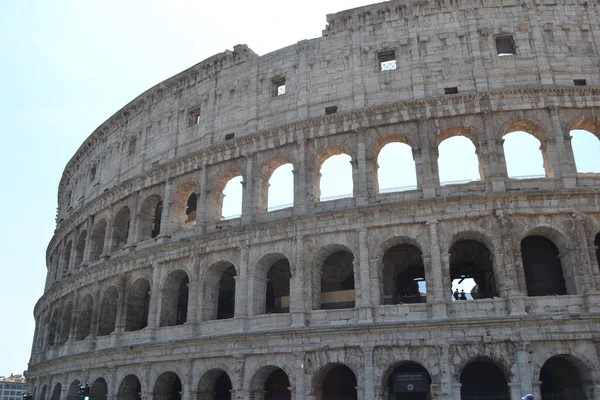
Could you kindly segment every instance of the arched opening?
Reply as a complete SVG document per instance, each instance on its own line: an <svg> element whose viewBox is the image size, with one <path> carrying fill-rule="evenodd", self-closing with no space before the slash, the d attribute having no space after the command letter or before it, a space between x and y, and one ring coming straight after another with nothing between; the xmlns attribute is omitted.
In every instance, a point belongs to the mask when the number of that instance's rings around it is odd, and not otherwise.
<svg viewBox="0 0 600 400"><path fill-rule="evenodd" d="M452 136L439 143L438 150L438 166L439 180L441 185L460 184L481 180L483 175L481 171L478 156L478 152L471 139L464 136Z"/></svg>
<svg viewBox="0 0 600 400"><path fill-rule="evenodd" d="M197 214L197 197L196 193L191 193L188 198L186 202L185 213L186 216L185 221L186 224L195 224L195 222Z"/></svg>
<svg viewBox="0 0 600 400"><path fill-rule="evenodd" d="M79 400L81 399L79 395L79 387L82 383L78 380L74 380L69 387L69 389L67 395L67 400Z"/></svg>
<svg viewBox="0 0 600 400"><path fill-rule="evenodd" d="M111 247L112 251L116 251L122 249L127 245L129 236L131 219L131 213L129 207L124 206L117 214L114 220L113 225L113 232L112 243Z"/></svg>
<svg viewBox="0 0 600 400"><path fill-rule="evenodd" d="M222 192L222 219L232 219L241 217L242 212L243 190L242 182L243 178L240 174L228 180Z"/></svg>
<svg viewBox="0 0 600 400"><path fill-rule="evenodd" d="M259 370L254 377L251 383L252 397L253 400L291 400L291 394L289 388L290 384L287 374L281 368L274 366L267 366Z"/></svg>
<svg viewBox="0 0 600 400"><path fill-rule="evenodd" d="M482 360L478 360L472 362L465 366L460 376L461 390L461 400L478 400L482 399L497 400L510 400L507 381L504 373L499 367L488 361Z"/></svg>
<svg viewBox="0 0 600 400"><path fill-rule="evenodd" d="M590 398L586 394L585 387L592 383L589 378L589 373L583 363L572 356L564 355L560 355L549 358L544 364L541 369L539 379L541 382L541 394L543 399L562 400L585 400Z"/></svg>
<svg viewBox="0 0 600 400"><path fill-rule="evenodd" d="M197 196L198 186L193 182L189 181L179 186L174 196L174 199L171 208L172 222L176 227L181 228L188 226L192 226L196 223L198 197Z"/></svg>
<svg viewBox="0 0 600 400"><path fill-rule="evenodd" d="M558 250L554 243L545 237L535 235L524 238L521 242L521 251L528 296L563 295L567 294L565 279L563 273L562 265Z"/></svg>
<svg viewBox="0 0 600 400"><path fill-rule="evenodd" d="M234 316L235 304L235 281L236 271L234 266L230 263L226 261L221 261L211 266L207 271L204 280L204 300L203 321L232 318Z"/></svg>
<svg viewBox="0 0 600 400"><path fill-rule="evenodd" d="M600 232L598 232L595 237L594 243L596 247L596 252L597 264L600 270Z"/></svg>
<svg viewBox="0 0 600 400"><path fill-rule="evenodd" d="M430 386L432 381L429 372L422 366L414 362L402 362L397 364L386 374L387 379L384 378L384 398L387 400L431 400L431 395Z"/></svg>
<svg viewBox="0 0 600 400"><path fill-rule="evenodd" d="M235 267L231 266L226 269L222 272L219 282L217 308L217 319L228 319L234 317L235 307L235 288L236 284L235 280L236 274Z"/></svg>
<svg viewBox="0 0 600 400"><path fill-rule="evenodd" d="M353 175L352 160L349 155L339 151L325 159L318 170L319 172L319 189L316 193L315 198L319 201L327 201L353 197Z"/></svg>
<svg viewBox="0 0 600 400"><path fill-rule="evenodd" d="M50 322L48 338L48 347L52 347L58 343L60 332L59 333L61 315L62 315L61 311L58 307L53 313Z"/></svg>
<svg viewBox="0 0 600 400"><path fill-rule="evenodd" d="M115 329L117 313L118 296L118 291L116 287L112 286L105 291L100 309L100 316L98 328L98 336L103 336L108 335L114 331Z"/></svg>
<svg viewBox="0 0 600 400"><path fill-rule="evenodd" d="M293 166L290 162L277 167L272 173L268 181L268 198L267 211L274 211L286 208L293 207L294 203L294 183Z"/></svg>
<svg viewBox="0 0 600 400"><path fill-rule="evenodd" d="M126 315L125 324L125 331L133 331L140 330L147 327L150 298L150 292L151 288L148 280L141 278L135 281L128 290L127 295Z"/></svg>
<svg viewBox="0 0 600 400"><path fill-rule="evenodd" d="M166 372L161 374L157 380L154 389L154 396L153 396L155 400L182 400L182 384L180 379L176 373L172 372Z"/></svg>
<svg viewBox="0 0 600 400"><path fill-rule="evenodd" d="M290 283L291 275L289 262L287 258L274 262L269 269L267 273L265 312L268 313L285 313L289 312L290 302Z"/></svg>
<svg viewBox="0 0 600 400"><path fill-rule="evenodd" d="M344 250L340 250L333 253L327 257L321 266L321 294L320 309L336 309L353 308L355 305L354 266L353 265L354 257L351 252Z"/></svg>
<svg viewBox="0 0 600 400"><path fill-rule="evenodd" d="M107 383L104 378L99 378L95 380L90 389L90 400L106 400L108 396L108 390Z"/></svg>
<svg viewBox="0 0 600 400"><path fill-rule="evenodd" d="M88 293L81 301L79 308L79 314L77 322L76 335L76 340L82 340L86 338L90 333L92 320L93 306L93 301L92 296Z"/></svg>
<svg viewBox="0 0 600 400"><path fill-rule="evenodd" d="M71 323L73 308L73 302L69 301L66 305L62 314L61 329L60 337L59 341L59 345L65 344L68 340L71 327Z"/></svg>
<svg viewBox="0 0 600 400"><path fill-rule="evenodd" d="M184 324L187 320L188 303L189 293L189 279L187 274L182 270L176 270L169 274L165 282L162 294L162 302L160 326L172 326Z"/></svg>
<svg viewBox="0 0 600 400"><path fill-rule="evenodd" d="M404 191L417 189L417 180L416 167L411 147L407 144L400 142L393 142L385 145L379 152L377 156L377 188L379 193L386 193Z"/></svg>
<svg viewBox="0 0 600 400"><path fill-rule="evenodd" d="M161 197L157 195L151 195L145 199L140 210L138 226L139 228L139 240L145 240L151 238L156 238L160 233L163 203Z"/></svg>
<svg viewBox="0 0 600 400"><path fill-rule="evenodd" d="M90 255L90 260L95 260L99 258L103 254L104 250L104 246L106 233L106 228L107 224L105 219L101 219L94 227L92 234L90 238L91 242Z"/></svg>
<svg viewBox="0 0 600 400"><path fill-rule="evenodd" d="M383 304L422 303L426 302L426 292L425 271L421 252L416 246L409 244L401 244L392 247L386 251L383 257L382 285L383 289Z"/></svg>
<svg viewBox="0 0 600 400"><path fill-rule="evenodd" d="M47 387L48 386L44 385L41 391L39 400L45 400L46 398ZM37 400L36 398L35 400Z"/></svg>
<svg viewBox="0 0 600 400"><path fill-rule="evenodd" d="M59 400L61 399L61 395L62 387L61 383L57 383L54 387L50 400Z"/></svg>
<svg viewBox="0 0 600 400"><path fill-rule="evenodd" d="M357 400L357 380L353 371L348 367L341 364L325 367L328 369L325 373L322 386L322 400L335 400L339 399L348 400Z"/></svg>
<svg viewBox="0 0 600 400"><path fill-rule="evenodd" d="M119 387L117 396L118 400L141 400L141 384L138 378L134 375L127 375L121 382Z"/></svg>
<svg viewBox="0 0 600 400"><path fill-rule="evenodd" d="M515 179L526 179L548 177L553 176L552 169L549 158L547 156L545 147L536 136L530 133L519 130L515 130L509 127L504 136L503 147L504 151L508 177ZM529 131L536 131L538 137L541 137L541 133L532 125Z"/></svg>
<svg viewBox="0 0 600 400"><path fill-rule="evenodd" d="M66 246L65 249L63 259L63 265L61 277L63 277L64 278L67 274L69 270L69 266L70 262L72 245L72 241L69 241Z"/></svg>
<svg viewBox="0 0 600 400"><path fill-rule="evenodd" d="M75 262L74 264L76 268L80 267L84 260L84 255L87 235L87 231L83 230L80 234L77 243L76 247Z"/></svg>
<svg viewBox="0 0 600 400"><path fill-rule="evenodd" d="M492 254L485 245L478 241L474 240L459 240L454 243L450 249L450 275L452 283L453 300L473 300L497 297L497 291L493 267Z"/></svg>
<svg viewBox="0 0 600 400"><path fill-rule="evenodd" d="M589 131L577 129L570 132L571 138L572 138L571 143L577 171L579 173L600 173L600 138Z"/></svg>
<svg viewBox="0 0 600 400"><path fill-rule="evenodd" d="M210 399L219 400L231 400L232 383L227 373L219 369L214 369L205 373L200 380L198 387L198 400Z"/></svg>

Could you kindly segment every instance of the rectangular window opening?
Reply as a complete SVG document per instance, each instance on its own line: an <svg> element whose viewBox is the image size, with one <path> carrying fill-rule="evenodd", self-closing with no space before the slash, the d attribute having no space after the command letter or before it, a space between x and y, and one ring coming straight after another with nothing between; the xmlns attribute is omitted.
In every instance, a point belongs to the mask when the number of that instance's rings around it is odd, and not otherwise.
<svg viewBox="0 0 600 400"><path fill-rule="evenodd" d="M230 133L225 135L225 139L226 141L234 139L235 135L235 133Z"/></svg>
<svg viewBox="0 0 600 400"><path fill-rule="evenodd" d="M444 94L448 95L451 94L458 94L458 88L456 87L448 87L444 88Z"/></svg>
<svg viewBox="0 0 600 400"><path fill-rule="evenodd" d="M393 51L388 51L382 52L378 54L378 58L380 69L380 71L389 71L397 69L397 63L395 53L395 51L391 50Z"/></svg>
<svg viewBox="0 0 600 400"><path fill-rule="evenodd" d="M286 92L286 90L285 77L275 77L277 78L273 78L272 83L273 85L274 97L283 96Z"/></svg>
<svg viewBox="0 0 600 400"><path fill-rule="evenodd" d="M336 107L338 106L330 106L325 108L325 115L329 115L337 113L338 108Z"/></svg>
<svg viewBox="0 0 600 400"><path fill-rule="evenodd" d="M200 109L199 107L195 107L188 112L188 121L190 126L197 125L201 124Z"/></svg>
<svg viewBox="0 0 600 400"><path fill-rule="evenodd" d="M587 84L587 83L586 79L574 79L573 82L575 86L586 86Z"/></svg>
<svg viewBox="0 0 600 400"><path fill-rule="evenodd" d="M495 38L497 54L499 56L512 56L516 54L516 49L514 41L513 35L499 35Z"/></svg>
<svg viewBox="0 0 600 400"><path fill-rule="evenodd" d="M132 156L135 152L137 140L137 138L133 138L129 141L128 156Z"/></svg>

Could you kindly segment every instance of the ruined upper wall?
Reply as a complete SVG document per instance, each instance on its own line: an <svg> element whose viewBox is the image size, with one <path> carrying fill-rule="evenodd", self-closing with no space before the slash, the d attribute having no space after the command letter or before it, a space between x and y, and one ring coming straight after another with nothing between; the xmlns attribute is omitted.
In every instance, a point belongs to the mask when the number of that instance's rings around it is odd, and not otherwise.
<svg viewBox="0 0 600 400"><path fill-rule="evenodd" d="M598 63L600 38L598 31L598 3L578 1L441 1L418 2L405 0L381 3L329 15L322 38L306 40L260 57L244 45L214 56L148 90L118 112L102 125L86 140L66 167L60 184L58 221L68 218L72 212L120 182L143 173L156 166L198 150L221 144L233 133L235 138L289 124L323 116L327 107L336 106L340 112L417 99L444 96L444 88L455 87L461 92L485 92L512 88L573 85L573 79L585 79L588 85L600 83ZM495 37L500 34L512 35L516 48L516 56L498 57ZM381 53L394 51L398 68L392 71L380 71L378 57ZM275 97L275 85L285 78L286 94Z"/></svg>

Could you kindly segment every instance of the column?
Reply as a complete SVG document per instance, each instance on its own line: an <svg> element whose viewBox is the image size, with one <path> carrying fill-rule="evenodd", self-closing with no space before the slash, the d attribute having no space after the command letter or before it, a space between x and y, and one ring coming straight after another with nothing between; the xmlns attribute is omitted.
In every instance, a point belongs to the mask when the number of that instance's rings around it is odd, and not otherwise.
<svg viewBox="0 0 600 400"><path fill-rule="evenodd" d="M119 278L117 286L118 294L118 300L116 316L115 327L114 333L118 334L122 333L124 329L126 300L127 286L127 276L123 274Z"/></svg>
<svg viewBox="0 0 600 400"><path fill-rule="evenodd" d="M554 107L552 106L548 108L554 134L553 136L555 144L555 148L553 149L546 148L546 151L555 153L551 159L553 168L555 172L555 176L561 177L564 188L576 188L576 170L574 158L572 151L567 151L563 130L560 119L560 107Z"/></svg>
<svg viewBox="0 0 600 400"><path fill-rule="evenodd" d="M93 221L93 217L91 216L87 218L86 223L86 230L87 234L86 239L82 263L80 267L86 267L90 259L91 244L92 240L91 239L92 235Z"/></svg>
<svg viewBox="0 0 600 400"><path fill-rule="evenodd" d="M532 380L531 372L529 368L529 354L528 352L529 344L524 342L522 343L518 343L518 348L516 354L516 358L518 374L520 378L520 391L525 394L529 393L533 393L533 384Z"/></svg>
<svg viewBox="0 0 600 400"><path fill-rule="evenodd" d="M588 248L590 243L588 240L585 227L584 214L580 212L575 212L572 214L578 246L577 249L579 254L580 264L580 271L574 271L574 274L579 274L583 278L582 283L585 294L596 291L595 286L594 275L592 269L590 255Z"/></svg>
<svg viewBox="0 0 600 400"><path fill-rule="evenodd" d="M305 270L304 257L303 235L296 235L295 257L292 269L292 276L290 288L290 311L292 314L292 326L298 327L305 326L307 309L306 304L306 293L307 271Z"/></svg>
<svg viewBox="0 0 600 400"><path fill-rule="evenodd" d="M445 292L443 285L444 285L443 268L439 245L437 228L438 220L432 220L425 223L429 226L431 255L431 280L433 281L431 297L428 294L428 303L432 303L432 319L442 319L447 318L447 308L446 304L447 300L444 296Z"/></svg>
<svg viewBox="0 0 600 400"><path fill-rule="evenodd" d="M295 400L305 400L306 397L305 382L304 353L296 353L295 370L296 373L295 378Z"/></svg>
<svg viewBox="0 0 600 400"><path fill-rule="evenodd" d="M493 122L493 115L491 111L488 110L483 113L482 117L487 149L486 159L489 165L489 169L486 173L485 180L491 182L491 190L497 192L502 192L506 190L505 185L505 181L507 178L507 172L506 161L504 155L503 140L497 140Z"/></svg>
<svg viewBox="0 0 600 400"><path fill-rule="evenodd" d="M207 168L204 163L201 168L200 174L200 185L198 189L197 210L196 218L196 222L197 226L199 226L202 233L206 233L206 223L209 209L211 204L210 197L210 191L207 187L208 173Z"/></svg>
<svg viewBox="0 0 600 400"><path fill-rule="evenodd" d="M505 275L501 283L502 290L499 294L508 298L508 302L510 315L526 315L524 304L524 300L522 292L519 288L519 279L513 251L515 246L512 234L514 227L511 219L507 217L501 209L497 209L495 213L500 229L500 247L497 251L501 253L501 257L497 257L494 274L503 270Z"/></svg>
<svg viewBox="0 0 600 400"><path fill-rule="evenodd" d="M234 314L236 318L243 318L247 317L247 302L248 296L247 279L248 273L247 273L249 250L248 246L244 243L239 247L240 253L240 263L238 267L238 273L235 278L236 282L235 293L235 309Z"/></svg>
<svg viewBox="0 0 600 400"><path fill-rule="evenodd" d="M118 384L114 381L116 381L116 371L117 373L116 367L110 367L107 382L107 400L110 399L117 399L118 397Z"/></svg>
<svg viewBox="0 0 600 400"><path fill-rule="evenodd" d="M97 334L99 324L101 304L102 299L101 296L101 291L100 284L96 282L96 285L93 296L93 305L91 321L90 332L88 338L91 338L92 341L95 341Z"/></svg>
<svg viewBox="0 0 600 400"><path fill-rule="evenodd" d="M359 240L359 257L358 268L360 283L360 290L361 294L360 299L360 305L357 301L356 307L357 306L359 313L359 322L369 323L373 321L371 297L370 282L369 253L368 252L368 232L366 228L362 228L358 230Z"/></svg>
<svg viewBox="0 0 600 400"><path fill-rule="evenodd" d="M450 363L449 348L446 344L442 346L437 346L439 357L440 368L441 374L440 379L441 379L439 387L437 389L440 393L440 399L454 399L458 389L458 400L460 400L460 390L461 384L457 382L452 382L452 376L450 373Z"/></svg>
<svg viewBox="0 0 600 400"><path fill-rule="evenodd" d="M356 163L353 163L353 170L354 186L353 193L357 206L368 204L368 195L369 197L367 182L367 167L366 152L364 140L365 130L364 128L360 128L355 131L356 135L357 145Z"/></svg>
<svg viewBox="0 0 600 400"><path fill-rule="evenodd" d="M250 223L254 218L256 207L254 207L255 191L254 185L255 181L253 173L253 153L250 153L245 156L246 162L246 166L242 184L243 185L242 208L242 223L245 224Z"/></svg>
<svg viewBox="0 0 600 400"><path fill-rule="evenodd" d="M163 204L160 224L160 230L159 237L169 236L172 233L173 229L170 219L171 210L173 193L172 192L172 179L167 179L165 182L164 194L163 199Z"/></svg>
<svg viewBox="0 0 600 400"><path fill-rule="evenodd" d="M160 315L158 314L160 310L159 311L160 283L160 272L159 267L157 262L153 262L153 266L152 287L150 295L149 307L148 318L148 328L152 330L156 329L158 327Z"/></svg>
<svg viewBox="0 0 600 400"><path fill-rule="evenodd" d="M192 257L191 264L193 265L191 272L190 281L188 285L189 294L188 298L188 302L187 319L186 324L190 324L195 326L198 325L199 317L199 302L202 297L201 288L201 283L199 280L200 261L196 257Z"/></svg>
<svg viewBox="0 0 600 400"><path fill-rule="evenodd" d="M306 207L309 200L309 194L310 190L308 189L309 179L306 161L306 139L299 139L297 143L296 154L297 165L294 165L294 215L301 215L306 213Z"/></svg>
<svg viewBox="0 0 600 400"><path fill-rule="evenodd" d="M437 175L437 167L432 164L437 162L437 148L433 148L430 146L428 133L422 121L417 121L417 128L420 140L420 144L422 165L422 171L417 170L417 174L421 175L422 189L424 198L432 198L436 196L435 190L438 185L439 187L439 178Z"/></svg>
<svg viewBox="0 0 600 400"><path fill-rule="evenodd" d="M193 370L194 370L193 361L189 360L186 360L187 367L184 372L185 376L184 378L184 382L182 382L182 400L196 400L197 396L193 386L194 382Z"/></svg>
<svg viewBox="0 0 600 400"><path fill-rule="evenodd" d="M374 399L375 397L374 375L374 371L373 362L374 364L373 355L373 347L369 346L362 349L363 354L364 384L363 382L364 389L364 393L365 399Z"/></svg>
<svg viewBox="0 0 600 400"><path fill-rule="evenodd" d="M509 382L508 385L511 400L521 400L522 396L521 391L520 382L516 381L518 382Z"/></svg>
<svg viewBox="0 0 600 400"><path fill-rule="evenodd" d="M126 247L130 247L135 245L137 238L137 222L138 211L140 199L140 192L133 194L134 201L130 205L130 217L129 228ZM89 231L88 236L89 238Z"/></svg>

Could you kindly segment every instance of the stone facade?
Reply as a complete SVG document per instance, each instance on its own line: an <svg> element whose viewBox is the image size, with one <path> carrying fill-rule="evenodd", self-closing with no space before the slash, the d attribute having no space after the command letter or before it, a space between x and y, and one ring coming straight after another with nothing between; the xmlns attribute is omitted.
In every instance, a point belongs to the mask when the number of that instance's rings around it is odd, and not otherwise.
<svg viewBox="0 0 600 400"><path fill-rule="evenodd" d="M518 399L526 393L566 396L561 388L581 399L600 400L600 174L577 174L570 132L582 128L600 137L599 4L579 1L391 1L329 15L322 38L307 40L260 57L243 45L214 56L146 91L103 124L86 140L67 165L59 186L56 232L47 249L47 288L35 308L36 328L28 377L35 400L75 399L80 382L92 385L92 399L325 399L388 399L397 373L424 374L429 390L438 400L476 399L479 381L485 381L498 399ZM465 136L475 144L482 180L462 184L440 185L437 160L439 143L452 136ZM396 141L411 146L417 173L417 189L382 194L378 189L377 156L383 146ZM546 177L523 180L508 178L502 138L513 131L526 131L541 141ZM353 197L320 202L320 167L334 154L347 154L352 158ZM268 180L278 165L293 163L294 203L290 208L267 212ZM243 176L242 216L222 220L223 189L230 177ZM462 276L475 277L481 297L470 301L451 301L451 281ZM427 291L408 294L401 276L424 281Z"/></svg>

